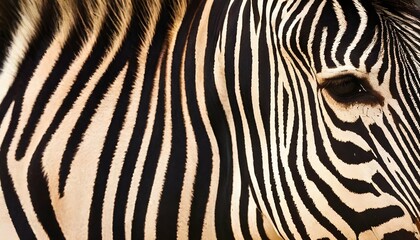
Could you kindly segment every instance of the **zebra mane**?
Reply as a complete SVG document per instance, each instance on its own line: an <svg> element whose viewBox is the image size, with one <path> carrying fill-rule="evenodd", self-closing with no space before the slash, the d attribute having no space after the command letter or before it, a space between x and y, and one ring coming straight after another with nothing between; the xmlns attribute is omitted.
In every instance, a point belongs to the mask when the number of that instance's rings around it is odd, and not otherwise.
<svg viewBox="0 0 420 240"><path fill-rule="evenodd" d="M161 14L164 13L172 17L168 23L169 27L175 24L176 19L181 18L186 10L189 0L0 0L0 62L3 58L5 53L5 49L11 40L15 31L19 25L23 25L28 29L26 38L30 39L41 34L45 30L53 31L65 25L71 25L77 23L79 30L85 32L95 28L102 23L99 19L104 17L111 18L111 22L115 25L115 29L133 19L142 26L143 31L139 32L140 37L146 41L152 34L153 29Z"/></svg>
<svg viewBox="0 0 420 240"><path fill-rule="evenodd" d="M5 50L12 38L15 30L19 24L26 25L30 31L24 31L29 39L41 34L43 30L47 30L56 29L61 26L67 24L82 23L80 27L82 32L96 27L102 23L97 19L105 16L110 17L118 30L119 25L127 24L127 19L134 17L142 27L143 30L139 32L140 37L145 41L149 41L153 33L153 29L161 14L164 13L172 17L170 22L167 23L169 27L176 25L176 20L182 17L185 12L188 5L191 0L0 0L0 63L4 57ZM380 9L384 9L392 13L408 13L419 18L420 14L419 8L413 0L373 0L372 3Z"/></svg>
<svg viewBox="0 0 420 240"><path fill-rule="evenodd" d="M29 42L38 36L42 37L61 28L75 29L83 39L86 33L95 31L102 27L104 17L108 19L106 27L117 30L123 29L132 22L139 25L141 30L137 33L144 43L150 42L153 35L156 24L162 14L169 17L167 21L168 31L170 34L172 28L176 25L183 16L188 5L189 0L0 0L0 70L2 67L3 59L6 57L7 49L11 42L14 35L25 38L25 42ZM19 26L23 26L24 30L19 32L18 31Z"/></svg>
<svg viewBox="0 0 420 240"><path fill-rule="evenodd" d="M18 5L17 1L11 0L4 0L0 1L0 62L3 58L5 53L5 49L7 46L11 38L13 29L14 29L18 16L17 9L18 9Z"/></svg>
<svg viewBox="0 0 420 240"><path fill-rule="evenodd" d="M39 31L41 27L58 27L55 25L70 22L83 22L85 28L92 28L99 23L95 20L102 15L112 15L114 24L121 24L125 18L137 17L140 24L144 27L145 31L141 34L147 33L147 29L155 23L163 11L170 15L173 20L182 16L191 0L0 0L0 47L10 40L14 30L19 23L26 21L25 24L31 24L35 31ZM414 13L419 12L419 7L414 0L372 0L373 4L381 8L393 12L401 12Z"/></svg>

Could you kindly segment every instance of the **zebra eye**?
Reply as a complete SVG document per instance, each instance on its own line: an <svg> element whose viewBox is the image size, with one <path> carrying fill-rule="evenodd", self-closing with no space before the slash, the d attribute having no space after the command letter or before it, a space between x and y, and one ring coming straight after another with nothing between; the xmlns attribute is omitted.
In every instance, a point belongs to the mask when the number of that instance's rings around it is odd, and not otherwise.
<svg viewBox="0 0 420 240"><path fill-rule="evenodd" d="M371 103L376 102L376 98L371 92L364 84L364 80L357 77L353 75L345 75L343 76L327 79L321 84L321 88L325 89L334 100L341 103L351 104L357 102Z"/></svg>

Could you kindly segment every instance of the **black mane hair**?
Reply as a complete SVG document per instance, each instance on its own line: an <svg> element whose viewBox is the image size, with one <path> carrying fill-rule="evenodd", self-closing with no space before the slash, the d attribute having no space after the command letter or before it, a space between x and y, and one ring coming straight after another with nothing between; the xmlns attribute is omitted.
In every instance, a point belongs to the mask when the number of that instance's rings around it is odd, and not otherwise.
<svg viewBox="0 0 420 240"><path fill-rule="evenodd" d="M0 69L1 71L7 48L10 44L14 33L23 15L31 20L33 16L42 15L42 21L38 23L33 18L33 23L38 36L45 31L50 32L56 30L62 17L67 14L70 14L70 19L75 22L76 31L81 33L82 38L84 33L98 24L96 14L99 8L105 11L108 19L112 19L107 23L120 24L122 19L129 15L139 27L140 31L138 33L141 39L149 37L151 26L164 15L170 17L166 17L168 28L172 27L174 19L180 16L188 5L189 0L44 0L34 1L16 0L0 0ZM130 5L129 10L126 5ZM30 5L29 9L26 5ZM114 26L106 26L111 28Z"/></svg>
<svg viewBox="0 0 420 240"><path fill-rule="evenodd" d="M409 14L418 18L420 18L420 9L418 3L418 1L414 0L372 0L375 5L387 10L388 11L394 14L399 14L404 13Z"/></svg>
<svg viewBox="0 0 420 240"><path fill-rule="evenodd" d="M14 0L0 0L0 69L5 56L5 52L11 40L13 32L16 26L18 20L19 10L19 5L18 1Z"/></svg>
<svg viewBox="0 0 420 240"><path fill-rule="evenodd" d="M60 16L63 15L63 11L73 12L74 21L78 23L84 23L78 25L80 32L84 32L91 27L95 19L94 8L92 3L101 3L106 5L108 17L116 19L110 22L118 23L120 18L128 11L124 8L124 3L129 3L133 6L131 14L135 17L137 22L140 26L139 34L142 39L146 38L149 33L147 28L163 15L169 16L167 26L171 26L175 18L181 14L180 9L185 9L192 0L60 0L39 0L39 2L35 1L40 6L40 9L34 9L42 15L42 22L37 28L37 35L42 34L43 31L54 31L57 26ZM0 70L5 57L6 50L9 45L22 14L28 13L23 6L30 1L20 0L0 0ZM420 19L420 9L415 0L364 0L373 4L377 10L399 15L403 13L409 14ZM67 9L63 10L63 6Z"/></svg>

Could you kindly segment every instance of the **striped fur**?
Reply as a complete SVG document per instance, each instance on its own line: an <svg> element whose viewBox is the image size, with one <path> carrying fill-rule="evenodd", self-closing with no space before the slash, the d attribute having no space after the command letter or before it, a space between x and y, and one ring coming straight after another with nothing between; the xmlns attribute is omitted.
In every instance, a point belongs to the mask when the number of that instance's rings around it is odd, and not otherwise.
<svg viewBox="0 0 420 240"><path fill-rule="evenodd" d="M420 199L420 76L420 28L419 11L412 1L368 0L206 1L113 1L21 0L0 2L0 36L3 40L0 50L0 236L25 239L121 239L125 238L232 239L419 239ZM352 75L363 83L368 93L339 102L329 89L330 81Z"/></svg>

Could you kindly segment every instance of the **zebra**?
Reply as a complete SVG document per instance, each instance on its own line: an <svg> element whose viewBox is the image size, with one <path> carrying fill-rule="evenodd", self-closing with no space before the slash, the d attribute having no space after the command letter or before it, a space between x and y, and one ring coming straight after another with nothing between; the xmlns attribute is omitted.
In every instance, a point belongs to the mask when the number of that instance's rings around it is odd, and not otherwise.
<svg viewBox="0 0 420 240"><path fill-rule="evenodd" d="M10 239L174 239L420 239L420 126L420 12L413 0L190 0L154 1L142 0L38 0L1 0L0 5L0 212L0 236Z"/></svg>

